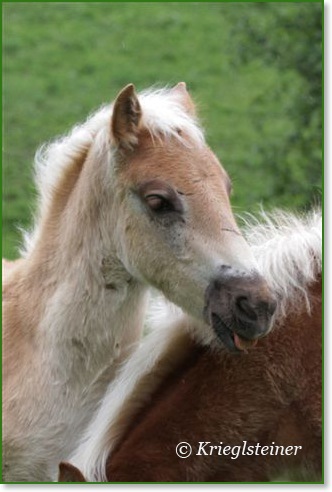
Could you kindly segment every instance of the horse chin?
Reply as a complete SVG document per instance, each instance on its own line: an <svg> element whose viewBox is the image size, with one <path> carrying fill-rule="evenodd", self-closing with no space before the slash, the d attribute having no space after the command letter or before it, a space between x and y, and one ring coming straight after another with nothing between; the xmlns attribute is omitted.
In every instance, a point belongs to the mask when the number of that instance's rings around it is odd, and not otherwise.
<svg viewBox="0 0 332 492"><path fill-rule="evenodd" d="M213 313L211 316L211 326L218 338L228 350L235 353L239 353L241 351L235 346L234 333L221 318L217 314Z"/></svg>
<svg viewBox="0 0 332 492"><path fill-rule="evenodd" d="M218 338L229 351L235 353L246 352L257 344L257 338L252 339L248 339L241 335L240 335L233 330L223 321L221 317L214 313L211 316L211 325Z"/></svg>

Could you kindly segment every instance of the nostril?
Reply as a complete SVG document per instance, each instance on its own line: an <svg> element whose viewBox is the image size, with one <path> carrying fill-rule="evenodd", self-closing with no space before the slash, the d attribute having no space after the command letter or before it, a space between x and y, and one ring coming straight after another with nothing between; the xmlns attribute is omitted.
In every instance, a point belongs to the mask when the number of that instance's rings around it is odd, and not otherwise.
<svg viewBox="0 0 332 492"><path fill-rule="evenodd" d="M241 296L236 299L235 304L236 311L239 318L252 321L256 321L258 318L257 313L255 309L248 298L249 297Z"/></svg>

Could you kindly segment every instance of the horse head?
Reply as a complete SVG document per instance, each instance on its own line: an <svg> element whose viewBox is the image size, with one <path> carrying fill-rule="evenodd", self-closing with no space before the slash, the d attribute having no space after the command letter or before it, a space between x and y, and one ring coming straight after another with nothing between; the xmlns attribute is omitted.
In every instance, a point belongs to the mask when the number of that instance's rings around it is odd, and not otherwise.
<svg viewBox="0 0 332 492"><path fill-rule="evenodd" d="M258 271L254 258L236 223L230 204L231 181L227 173L206 143L196 119L194 104L183 82L166 92L137 95L132 84L122 90L115 101L111 118L111 147L113 151L116 201L116 221L117 253L126 269L134 279L158 288L169 299L193 316L208 323L222 342L230 349L241 349L269 331L276 304L266 283Z"/></svg>

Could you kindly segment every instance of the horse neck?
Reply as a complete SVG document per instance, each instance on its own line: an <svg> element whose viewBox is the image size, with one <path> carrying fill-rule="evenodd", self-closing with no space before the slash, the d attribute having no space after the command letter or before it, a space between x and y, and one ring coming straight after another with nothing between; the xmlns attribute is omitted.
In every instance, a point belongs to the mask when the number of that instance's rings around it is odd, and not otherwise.
<svg viewBox="0 0 332 492"><path fill-rule="evenodd" d="M71 189L58 187L54 194L53 200L42 221L35 249L27 259L29 266L26 277L27 284L33 284L29 290L39 305L40 316L38 328L44 342L45 356L49 359L51 355L67 376L69 367L73 371L83 365L92 374L107 361L121 358L125 350L124 345L128 346L137 339L142 328L145 303L145 288L128 274L118 257L116 251L115 237L109 232L115 230L115 215L110 181L105 161L93 162L88 157L83 167L74 169L66 179L70 178Z"/></svg>

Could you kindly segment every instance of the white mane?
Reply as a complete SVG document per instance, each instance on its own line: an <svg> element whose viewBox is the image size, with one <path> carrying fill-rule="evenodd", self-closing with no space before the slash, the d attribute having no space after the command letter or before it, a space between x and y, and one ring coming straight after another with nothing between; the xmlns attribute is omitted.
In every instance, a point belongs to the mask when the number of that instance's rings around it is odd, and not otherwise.
<svg viewBox="0 0 332 492"><path fill-rule="evenodd" d="M22 253L25 257L33 248L37 240L39 222L52 199L52 194L64 171L94 144L96 152L100 155L107 155L111 142L110 125L113 108L112 104L104 106L88 117L84 123L77 125L66 135L60 137L49 143L43 145L37 152L35 158L35 177L39 198L39 208L35 228L31 233L24 232L24 247ZM167 138L171 136L181 139L178 130L183 130L196 144L201 145L204 141L203 131L199 125L197 120L186 112L181 101L181 97L177 92L167 88L154 90L150 89L139 94L138 98L142 109L142 127L146 128L153 137Z"/></svg>
<svg viewBox="0 0 332 492"><path fill-rule="evenodd" d="M262 274L278 299L278 309L277 316L284 316L287 306L291 305L295 308L304 301L307 307L308 312L310 312L310 305L307 292L307 285L314 281L322 269L322 219L321 210L315 209L306 215L298 216L279 210L269 214L263 211L256 217L248 215L245 221L244 234L251 247Z"/></svg>
<svg viewBox="0 0 332 492"><path fill-rule="evenodd" d="M106 481L105 469L108 456L123 435L129 422L134 418L137 411L142 408L162 379L181 358L188 348L184 342L183 336L188 330L202 342L206 344L214 340L213 334L205 340L201 340L202 327L196 330L195 323L179 309L158 297L151 305L152 320L155 327L124 366L116 380L109 386L101 405L82 439L82 443L70 460L75 465L81 470L88 481ZM244 232L254 252L262 273L278 298L278 307L275 320L277 324L286 313L286 308L294 310L298 305L303 306L303 301L310 311L310 305L306 287L320 275L322 264L322 222L321 211L315 210L306 215L298 216L279 211L272 214L261 213L259 218L250 217L246 221Z"/></svg>

